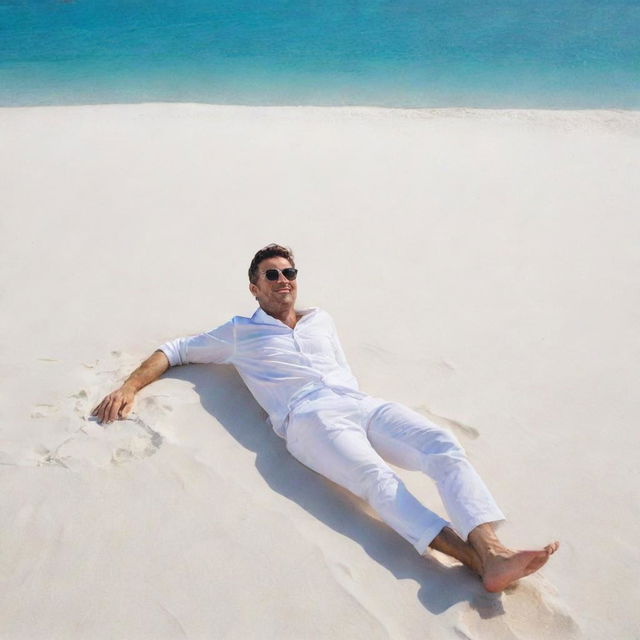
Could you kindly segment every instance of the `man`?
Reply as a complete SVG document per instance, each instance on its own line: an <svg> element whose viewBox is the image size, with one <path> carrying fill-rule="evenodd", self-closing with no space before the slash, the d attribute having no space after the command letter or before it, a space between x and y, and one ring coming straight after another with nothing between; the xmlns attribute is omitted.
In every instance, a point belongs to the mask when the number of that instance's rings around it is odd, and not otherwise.
<svg viewBox="0 0 640 640"><path fill-rule="evenodd" d="M276 433L285 439L288 451L302 463L366 500L384 521L424 554L429 546L455 558L477 573L488 591L497 592L543 566L559 546L557 541L540 550L512 551L501 544L492 526L505 518L454 436L402 405L372 397L360 392L348 365L329 314L317 308L296 311L297 279L294 258L290 250L274 243L256 252L249 269L250 290L260 305L251 318L237 316L210 332L165 343L134 371L119 389L106 396L92 412L101 423L125 417L131 410L136 392L156 379L172 365L209 362L233 364L260 405L265 409ZM409 469L423 471L434 479L454 527L418 502L384 460Z"/></svg>

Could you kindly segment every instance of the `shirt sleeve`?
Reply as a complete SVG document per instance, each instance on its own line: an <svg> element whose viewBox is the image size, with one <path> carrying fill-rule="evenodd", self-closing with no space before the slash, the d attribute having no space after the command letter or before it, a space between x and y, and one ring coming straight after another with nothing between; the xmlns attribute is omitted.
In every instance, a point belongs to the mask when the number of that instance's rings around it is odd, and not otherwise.
<svg viewBox="0 0 640 640"><path fill-rule="evenodd" d="M235 351L235 334L234 321L230 321L211 331L192 336L179 338L164 343L158 349L166 355L171 366L182 365L190 363L229 363Z"/></svg>

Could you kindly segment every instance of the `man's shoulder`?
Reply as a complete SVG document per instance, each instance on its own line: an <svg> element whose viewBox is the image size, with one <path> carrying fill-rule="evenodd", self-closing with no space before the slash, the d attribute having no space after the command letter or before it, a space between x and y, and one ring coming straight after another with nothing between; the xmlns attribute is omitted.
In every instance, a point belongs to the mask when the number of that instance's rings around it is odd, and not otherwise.
<svg viewBox="0 0 640 640"><path fill-rule="evenodd" d="M325 327L330 329L335 326L332 316L324 309L317 307L313 307L303 310L308 313L302 318L306 317L305 322L309 324L309 326L320 327Z"/></svg>
<svg viewBox="0 0 640 640"><path fill-rule="evenodd" d="M248 312L247 315L236 315L232 316L228 322L228 324L248 324L260 321L264 313L259 305L253 312Z"/></svg>
<svg viewBox="0 0 640 640"><path fill-rule="evenodd" d="M314 307L304 307L306 308L296 310L297 314L302 317L307 317L317 319L330 319L331 317L329 313L325 310L319 307L312 306Z"/></svg>
<svg viewBox="0 0 640 640"><path fill-rule="evenodd" d="M237 315L232 317L228 320L210 330L208 333L210 333L226 329L232 329L234 325L247 324L251 323L252 319L244 316Z"/></svg>
<svg viewBox="0 0 640 640"><path fill-rule="evenodd" d="M319 307L312 306L296 310L296 313L302 316L309 315L313 315L327 313Z"/></svg>

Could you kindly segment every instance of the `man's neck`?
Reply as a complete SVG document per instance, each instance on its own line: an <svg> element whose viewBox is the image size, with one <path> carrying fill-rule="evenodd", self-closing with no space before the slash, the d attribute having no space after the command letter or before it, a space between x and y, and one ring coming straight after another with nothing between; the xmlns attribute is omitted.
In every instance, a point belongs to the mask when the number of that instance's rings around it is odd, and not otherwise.
<svg viewBox="0 0 640 640"><path fill-rule="evenodd" d="M301 316L301 314L297 313L293 307L289 307L281 310L268 309L261 307L265 313L279 320L286 325L293 329Z"/></svg>

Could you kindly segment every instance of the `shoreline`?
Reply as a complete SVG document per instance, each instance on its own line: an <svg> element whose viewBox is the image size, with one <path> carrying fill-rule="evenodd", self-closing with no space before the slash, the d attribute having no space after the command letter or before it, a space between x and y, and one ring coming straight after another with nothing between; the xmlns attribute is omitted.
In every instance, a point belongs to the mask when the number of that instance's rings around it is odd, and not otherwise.
<svg viewBox="0 0 640 640"><path fill-rule="evenodd" d="M356 118L363 120L399 122L422 121L462 121L482 123L499 122L518 123L569 130L589 126L597 130L624 131L632 135L640 135L640 110L608 109L587 109L571 110L549 109L497 109L464 107L418 108L364 106L311 106L307 105L291 106L263 106L214 104L194 102L144 102L140 103L121 103L66 105L41 105L18 107L0 107L0 112L25 114L42 112L50 114L79 113L141 113L160 115L164 113L191 115L219 114L225 116L236 115L243 118L258 114L280 118L310 118L315 121L323 116L345 120Z"/></svg>
<svg viewBox="0 0 640 640"><path fill-rule="evenodd" d="M603 112L618 113L640 113L640 109L613 107L591 108L554 108L532 107L476 107L472 106L420 107L394 106L360 104L348 105L281 104L273 105L257 104L215 103L192 101L143 101L139 102L110 102L88 103L52 104L7 105L0 105L1 110L28 109L81 108L88 108L137 107L154 105L177 106L210 107L225 109L259 109L286 110L290 109L329 110L348 110L406 112L461 112L465 113L486 112L494 113L511 112L558 113L599 113Z"/></svg>

